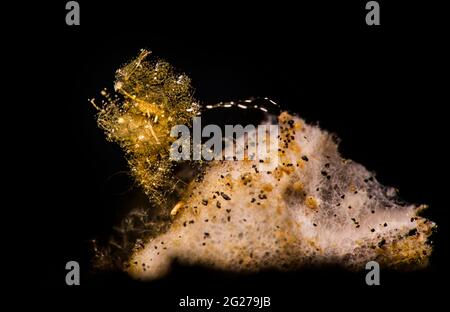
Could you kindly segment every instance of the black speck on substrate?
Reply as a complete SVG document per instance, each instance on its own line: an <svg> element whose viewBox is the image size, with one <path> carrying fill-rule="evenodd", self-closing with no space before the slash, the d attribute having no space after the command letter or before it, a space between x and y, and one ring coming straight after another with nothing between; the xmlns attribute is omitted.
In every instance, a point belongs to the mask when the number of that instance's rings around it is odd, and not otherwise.
<svg viewBox="0 0 450 312"><path fill-rule="evenodd" d="M417 229L415 228L413 229L408 232L408 236L412 236L416 234L417 234Z"/></svg>
<svg viewBox="0 0 450 312"><path fill-rule="evenodd" d="M222 197L226 200L231 200L231 199L228 195L223 192L220 193Z"/></svg>
<svg viewBox="0 0 450 312"><path fill-rule="evenodd" d="M300 158L305 161L309 161L308 157L305 155Z"/></svg>
<svg viewBox="0 0 450 312"><path fill-rule="evenodd" d="M203 199L202 202L203 205L207 206L208 204L208 200L207 199Z"/></svg>

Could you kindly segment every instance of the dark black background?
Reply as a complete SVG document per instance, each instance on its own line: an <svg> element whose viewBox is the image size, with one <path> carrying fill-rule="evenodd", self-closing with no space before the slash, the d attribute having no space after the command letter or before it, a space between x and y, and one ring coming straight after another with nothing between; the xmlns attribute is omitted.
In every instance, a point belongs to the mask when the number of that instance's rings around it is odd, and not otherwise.
<svg viewBox="0 0 450 312"><path fill-rule="evenodd" d="M33 222L32 248L38 261L38 284L41 289L58 288L74 293L88 289L95 290L111 286L140 294L138 299L147 301L149 308L162 303L168 309L175 308L179 298L188 295L244 296L248 295L271 296L274 310L307 303L318 309L341 303L348 307L364 309L367 305L385 307L387 299L396 299L398 303L424 301L435 302L439 297L439 282L444 280L448 232L447 207L442 200L447 187L446 118L444 107L449 101L439 96L449 84L443 77L444 37L437 13L441 8L430 5L381 1L381 26L366 26L364 1L323 1L253 3L209 2L204 4L125 1L120 3L81 1L81 26L66 26L64 1L45 4L35 3L20 9L31 25L21 30L22 36L16 38L16 52L30 67L17 78L28 82L29 88L21 91L31 98L24 108L33 125L26 147L25 163L32 162L32 170L26 183L29 190L18 199L28 208ZM136 189L128 190L133 183L121 171L128 170L119 147L106 141L95 120L95 110L88 101L104 87L112 89L115 70L136 55L141 48L147 48L192 78L198 100L204 103L268 96L310 122L319 122L322 127L339 135L342 154L375 171L381 183L399 188L401 197L410 202L430 204L430 210L425 214L439 225L435 251L429 270L407 274L382 271L380 287L365 286L364 273L347 273L335 268L287 273L271 272L242 276L196 268L176 267L168 277L151 283L139 283L120 273L93 273L90 267L89 239L107 234L120 214L140 192ZM77 291L65 285L65 262L76 259L81 265L81 285ZM18 19L9 26L19 28Z"/></svg>

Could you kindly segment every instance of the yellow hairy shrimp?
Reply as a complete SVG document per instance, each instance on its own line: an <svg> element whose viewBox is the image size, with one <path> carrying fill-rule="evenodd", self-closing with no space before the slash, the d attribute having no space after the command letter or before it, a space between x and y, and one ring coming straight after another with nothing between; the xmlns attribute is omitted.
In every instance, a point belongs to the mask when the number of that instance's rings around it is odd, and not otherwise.
<svg viewBox="0 0 450 312"><path fill-rule="evenodd" d="M169 157L170 147L176 138L170 136L170 129L177 124L190 125L192 118L198 112L198 106L195 102L189 77L175 72L170 64L161 60L149 62L148 57L152 52L142 49L140 55L117 71L114 87L116 93L113 97L105 91L101 91L106 99L99 108L91 99L92 104L99 110L97 118L98 124L106 133L108 140L118 143L125 152L133 176L149 197L158 202L164 201L162 190L175 183L172 173L173 164Z"/></svg>

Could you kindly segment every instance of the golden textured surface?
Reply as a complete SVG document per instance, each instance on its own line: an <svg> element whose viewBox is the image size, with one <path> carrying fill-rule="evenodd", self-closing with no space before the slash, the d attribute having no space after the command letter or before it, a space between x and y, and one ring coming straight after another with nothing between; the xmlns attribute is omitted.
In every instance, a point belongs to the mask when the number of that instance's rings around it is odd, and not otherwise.
<svg viewBox="0 0 450 312"><path fill-rule="evenodd" d="M152 53L143 49L139 56L116 72L115 90L116 94L113 97L105 91L101 91L106 99L101 107L94 104L98 109L98 124L105 132L108 140L118 143L125 152L132 174L138 183L152 200L159 202L164 201L164 192L177 182L172 175L173 164L168 157L171 144L176 138L170 137L170 131L173 126L180 124L186 125L190 124L198 109L193 99L190 79L186 75L176 74L171 65L164 61L158 61L152 62L146 59Z"/></svg>

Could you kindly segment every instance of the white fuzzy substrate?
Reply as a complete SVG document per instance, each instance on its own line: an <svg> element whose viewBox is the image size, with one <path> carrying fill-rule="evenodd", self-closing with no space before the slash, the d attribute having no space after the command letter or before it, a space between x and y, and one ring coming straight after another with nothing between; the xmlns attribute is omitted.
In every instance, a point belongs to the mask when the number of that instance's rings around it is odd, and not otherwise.
<svg viewBox="0 0 450 312"><path fill-rule="evenodd" d="M175 207L173 222L167 232L148 240L144 247L136 248L127 266L127 271L134 277L143 279L156 278L166 273L174 259L186 264L197 264L234 271L255 271L267 268L289 269L309 265L332 263L353 269L362 269L368 261L375 260L385 267L414 268L426 265L432 248L426 242L434 223L416 215L423 206L398 204L395 190L380 185L369 171L359 164L341 158L331 135L318 127L305 124L301 119L282 113L278 118L280 127L279 150L279 160L277 168L270 172L258 171L256 161L224 161L211 163L201 182L193 182L186 191L185 198Z"/></svg>

